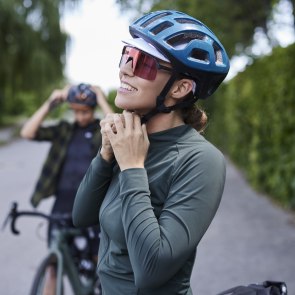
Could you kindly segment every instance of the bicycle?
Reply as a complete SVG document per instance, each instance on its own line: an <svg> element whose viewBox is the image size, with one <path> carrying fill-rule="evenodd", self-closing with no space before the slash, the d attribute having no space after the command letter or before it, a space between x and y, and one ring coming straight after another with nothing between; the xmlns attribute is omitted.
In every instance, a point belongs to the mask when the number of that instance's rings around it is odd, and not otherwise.
<svg viewBox="0 0 295 295"><path fill-rule="evenodd" d="M286 283L281 281L264 281L264 282L257 284L258 283L253 284L253 283L246 286L239 285L229 289L215 295L286 295L288 294L287 287Z"/></svg>
<svg viewBox="0 0 295 295"><path fill-rule="evenodd" d="M3 228L11 218L10 224L12 233L17 235L20 233L16 228L15 224L18 217L23 216L35 216L47 219L49 222L58 224L60 227L56 232L48 254L40 265L36 273L31 290L31 295L38 295L42 294L45 271L47 267L53 263L56 263L57 273L56 295L63 295L64 291L63 284L63 277L68 276L71 287L76 295L100 295L101 291L99 279L95 273L95 267L93 261L87 256L83 255L85 247L78 246L80 254L70 255L73 251L72 247L73 243L68 243L68 238L86 237L85 232L80 229L73 228L70 224L71 216L67 215L59 215L54 216L34 211L18 211L17 207L17 203L13 203L10 211L4 223ZM267 281L257 284L251 284L247 286L237 286L217 294L218 295L251 295L255 294L276 295L288 295L286 283L280 281Z"/></svg>
<svg viewBox="0 0 295 295"><path fill-rule="evenodd" d="M77 295L101 295L100 281L96 273L96 265L87 249L87 246L90 238L89 229L78 229L73 227L71 221L71 215L67 214L57 215L49 215L36 211L18 211L18 204L14 202L3 225L3 229L9 221L12 234L19 235L20 233L16 226L16 220L21 216L25 216L40 217L45 219L51 224L57 225L53 232L52 241L49 246L48 253L39 265L33 281L30 293L32 295L39 295L43 294L46 271L48 267L53 265L56 270L56 295L63 295L65 291L65 278L67 277L72 291Z"/></svg>

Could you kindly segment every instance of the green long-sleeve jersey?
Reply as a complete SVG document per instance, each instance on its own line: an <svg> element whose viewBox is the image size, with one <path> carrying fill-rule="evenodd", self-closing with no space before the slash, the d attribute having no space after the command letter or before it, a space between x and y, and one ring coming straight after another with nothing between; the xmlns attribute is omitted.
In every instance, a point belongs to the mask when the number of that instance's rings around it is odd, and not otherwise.
<svg viewBox="0 0 295 295"><path fill-rule="evenodd" d="M196 248L212 220L219 205L223 191L225 179L225 163L224 158L220 151L189 126L183 125L178 127L155 133L149 135L150 145L144 169L137 168L125 170L121 172L116 162L108 163L98 155L93 160L78 190L73 211L73 221L76 226L89 226L100 222L101 236L99 255L98 273L102 284L103 294L110 295L117 295L147 294L151 295L166 294L192 294L190 286L190 278L195 258Z"/></svg>

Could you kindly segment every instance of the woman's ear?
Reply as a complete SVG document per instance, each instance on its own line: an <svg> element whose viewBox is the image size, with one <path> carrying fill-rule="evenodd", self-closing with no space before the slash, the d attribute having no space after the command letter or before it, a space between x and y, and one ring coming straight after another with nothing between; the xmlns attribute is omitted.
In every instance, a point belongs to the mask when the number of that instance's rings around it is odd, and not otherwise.
<svg viewBox="0 0 295 295"><path fill-rule="evenodd" d="M183 78L184 79L177 80L173 86L172 85L171 95L173 98L177 98L176 99L185 97L188 93L192 91L194 87L194 81L189 79Z"/></svg>

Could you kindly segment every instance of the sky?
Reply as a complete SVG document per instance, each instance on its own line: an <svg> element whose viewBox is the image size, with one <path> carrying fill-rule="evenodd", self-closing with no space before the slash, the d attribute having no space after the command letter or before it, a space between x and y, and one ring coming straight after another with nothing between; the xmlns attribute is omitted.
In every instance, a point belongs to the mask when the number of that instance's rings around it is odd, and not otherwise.
<svg viewBox="0 0 295 295"><path fill-rule="evenodd" d="M67 50L67 57L65 73L70 83L88 83L99 86L105 91L119 87L119 82L118 74L119 72L118 66L121 55L122 45L121 39L129 38L128 26L130 21L126 16L120 14L119 10L115 4L115 0L108 0L104 1L98 0L82 0L81 5L73 9L64 16L62 20L62 28L70 35L71 41L70 45Z"/></svg>
<svg viewBox="0 0 295 295"><path fill-rule="evenodd" d="M66 13L62 20L62 28L70 35L71 41L70 46L68 46L66 68L65 73L70 83L88 83L99 86L107 93L110 89L115 89L119 86L118 67L123 43L120 41L130 37L128 27L132 17L121 13L114 0L82 0L80 5ZM275 23L272 34L276 35L281 46L286 46L295 41L293 23L293 17L291 8L286 0L282 0L274 17ZM235 57L231 62L231 68L229 73L227 79L234 77L238 72L243 70L249 59L242 55L241 57ZM255 36L256 40L256 44L253 48L256 54L269 54L271 50L267 45L264 37L257 31Z"/></svg>

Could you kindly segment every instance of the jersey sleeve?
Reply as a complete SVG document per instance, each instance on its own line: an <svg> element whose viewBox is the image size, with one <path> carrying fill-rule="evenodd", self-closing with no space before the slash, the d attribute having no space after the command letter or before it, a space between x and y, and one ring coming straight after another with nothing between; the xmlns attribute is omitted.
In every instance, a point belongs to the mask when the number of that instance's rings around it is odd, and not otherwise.
<svg viewBox="0 0 295 295"><path fill-rule="evenodd" d="M78 227L85 227L95 225L99 223L99 213L100 207L109 186L112 177L112 173L113 165L105 161L101 157L99 153L92 161L79 187L75 198L72 215L74 225Z"/></svg>
<svg viewBox="0 0 295 295"><path fill-rule="evenodd" d="M120 194L122 198L122 220L130 259L134 273L135 283L139 288L152 288L163 284L175 275L189 258L194 254L197 246L211 222L219 205L223 191L225 179L225 163L223 155L213 147L195 154L181 163L176 164L172 177L171 186L159 218L155 216L151 203L147 173L145 169L127 169L120 173Z"/></svg>
<svg viewBox="0 0 295 295"><path fill-rule="evenodd" d="M46 126L46 127L43 126L39 127L35 136L33 139L36 141L53 141L57 138L57 134L60 132L61 128L61 127L64 123L63 122L59 122L58 124Z"/></svg>

